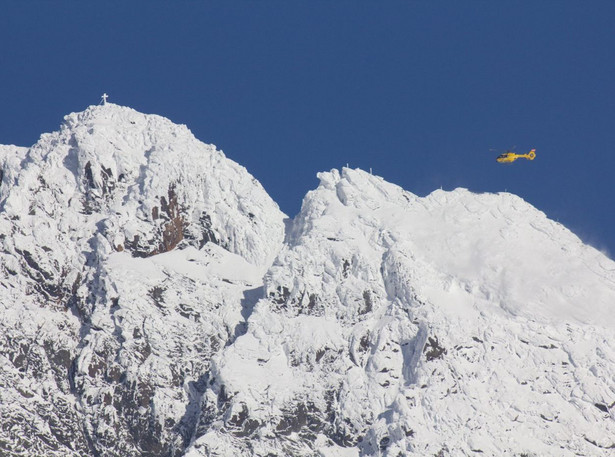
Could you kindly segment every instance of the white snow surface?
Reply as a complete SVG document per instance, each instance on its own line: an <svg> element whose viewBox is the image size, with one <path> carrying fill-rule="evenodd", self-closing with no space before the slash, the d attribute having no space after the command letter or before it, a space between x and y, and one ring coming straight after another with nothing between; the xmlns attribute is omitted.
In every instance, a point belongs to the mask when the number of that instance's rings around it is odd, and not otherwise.
<svg viewBox="0 0 615 457"><path fill-rule="evenodd" d="M0 146L0 327L0 418L0 455L83 456L338 456L606 456L615 454L615 263L517 196L440 190L422 198L361 170L345 169L319 173L320 186L306 195L299 215L285 227L285 215L250 174L214 147L197 141L187 128L158 116L141 114L129 108L108 104L67 116L59 132L44 135L33 147Z"/></svg>
<svg viewBox="0 0 615 457"><path fill-rule="evenodd" d="M6 426L0 436L0 455L176 455L192 434L211 355L241 331L245 318L242 304L262 288L262 277L283 244L285 216L252 175L211 146L198 141L187 128L155 115L148 115L110 103L68 115L59 132L44 134L32 148L0 147L0 227L0 322L2 326L0 413Z"/></svg>
<svg viewBox="0 0 615 457"><path fill-rule="evenodd" d="M281 449L284 455L308 455L354 449L354 455L539 455L543 456L612 455L615 444L615 263L518 197L510 194L476 194L460 188L450 192L438 190L423 199L362 170L343 169L320 174L320 187L307 195L282 250L265 278L266 299L260 300L249 320L248 332L214 358L214 373L227 392L233 392L231 409L247 408L250 417L263 424L258 440L247 446L221 438L223 423L195 441L194 449L208 449L196 455L265 455L271 449ZM308 451L284 442L296 443L292 434L279 438L285 410L298 416L306 404L329 413L334 428L312 426L315 444Z"/></svg>

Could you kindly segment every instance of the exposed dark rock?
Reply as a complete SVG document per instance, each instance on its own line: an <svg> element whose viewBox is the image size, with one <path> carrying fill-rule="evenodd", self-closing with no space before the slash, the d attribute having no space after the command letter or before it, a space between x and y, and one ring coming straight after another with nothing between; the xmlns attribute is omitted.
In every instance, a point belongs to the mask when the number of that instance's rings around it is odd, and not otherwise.
<svg viewBox="0 0 615 457"><path fill-rule="evenodd" d="M366 314L372 311L373 307L373 301L372 292L369 290L365 290L363 293L364 306L359 312L359 314Z"/></svg>
<svg viewBox="0 0 615 457"><path fill-rule="evenodd" d="M95 184L93 175L92 170L92 166L90 161L88 161L85 166L84 169L84 173L86 178L86 182L89 188L93 189L94 187L95 189Z"/></svg>
<svg viewBox="0 0 615 457"><path fill-rule="evenodd" d="M166 289L166 288L158 286L154 287L148 291L148 295L153 301L156 306L162 309L165 309L164 302L165 304L164 297L164 293Z"/></svg>
<svg viewBox="0 0 615 457"><path fill-rule="evenodd" d="M101 166L102 187L102 191L103 195L107 195L112 193L116 186L114 178L111 169Z"/></svg>
<svg viewBox="0 0 615 457"><path fill-rule="evenodd" d="M49 364L55 375L57 385L61 387L65 385L64 390L68 392L68 376L72 361L71 352L63 348L55 348L53 341L48 340L43 344L48 360Z"/></svg>
<svg viewBox="0 0 615 457"><path fill-rule="evenodd" d="M439 342L437 336L432 337L428 337L427 343L425 344L423 352L425 353L427 361L431 361L440 358L447 353L447 350L439 345Z"/></svg>
<svg viewBox="0 0 615 457"><path fill-rule="evenodd" d="M366 352L369 347L369 333L366 334L362 336L360 341L359 348L361 352Z"/></svg>
<svg viewBox="0 0 615 457"><path fill-rule="evenodd" d="M91 361L88 367L88 375L93 378L97 377L97 376L106 371L107 366L104 359L100 358L96 356L93 356Z"/></svg>
<svg viewBox="0 0 615 457"><path fill-rule="evenodd" d="M146 240L139 235L135 235L132 240L126 239L125 244L126 249L130 250L134 257L144 258L173 250L183 239L188 225L180 207L174 185L171 185L168 190L168 199L163 196L160 198L161 208L159 212L158 207L152 208L152 220L159 223L155 228L153 238Z"/></svg>
<svg viewBox="0 0 615 457"><path fill-rule="evenodd" d="M548 344L550 345L539 345L540 348L547 349L555 349L558 347L553 344Z"/></svg>
<svg viewBox="0 0 615 457"><path fill-rule="evenodd" d="M346 259L345 259L342 266L343 270L342 271L342 275L344 279L348 278L350 267L350 262Z"/></svg>
<svg viewBox="0 0 615 457"><path fill-rule="evenodd" d="M278 423L276 427L276 432L283 435L289 435L294 432L299 432L307 423L307 409L303 403L299 403L294 409L284 411L284 415Z"/></svg>
<svg viewBox="0 0 615 457"><path fill-rule="evenodd" d="M232 417L225 422L232 434L238 437L246 437L252 435L259 427L261 425L259 421L249 418L249 414L247 406L242 403L241 405L241 409L238 413L231 416Z"/></svg>
<svg viewBox="0 0 615 457"><path fill-rule="evenodd" d="M188 319L191 319L197 321L200 319L201 315L200 313L196 311L188 305L181 302L178 306L179 310L178 311L180 315Z"/></svg>
<svg viewBox="0 0 615 457"><path fill-rule="evenodd" d="M45 280L46 281L50 281L53 277L50 273L46 272L38 263L34 258L34 257L29 251L16 249L16 252L20 254L23 258L30 269L28 273L32 279L39 281ZM31 271L34 270L34 272Z"/></svg>
<svg viewBox="0 0 615 457"><path fill-rule="evenodd" d="M270 291L269 296L274 303L280 305L286 304L290 295L290 290L285 286L278 286L274 293Z"/></svg>
<svg viewBox="0 0 615 457"><path fill-rule="evenodd" d="M603 412L608 413L609 409L607 405L599 403L595 403L594 405Z"/></svg>
<svg viewBox="0 0 615 457"><path fill-rule="evenodd" d="M599 448L606 449L615 449L615 443L610 444L606 445L599 444L598 442L589 438L585 436L584 439L591 444Z"/></svg>
<svg viewBox="0 0 615 457"><path fill-rule="evenodd" d="M92 169L92 165L89 160L84 167L84 175L85 179L84 186L86 190L81 200L82 206L82 212L87 215L92 214L100 208L97 198L94 194L96 187Z"/></svg>
<svg viewBox="0 0 615 457"><path fill-rule="evenodd" d="M217 401L219 409L222 409L223 406L228 406L229 402L232 397L232 396L228 395L224 386L225 385L222 385L219 390L217 398Z"/></svg>
<svg viewBox="0 0 615 457"><path fill-rule="evenodd" d="M206 213L202 213L199 219L199 221L201 228L201 233L202 237L200 243L201 249L207 242L211 242L215 244L220 244L216 234L212 228L212 223L210 215Z"/></svg>

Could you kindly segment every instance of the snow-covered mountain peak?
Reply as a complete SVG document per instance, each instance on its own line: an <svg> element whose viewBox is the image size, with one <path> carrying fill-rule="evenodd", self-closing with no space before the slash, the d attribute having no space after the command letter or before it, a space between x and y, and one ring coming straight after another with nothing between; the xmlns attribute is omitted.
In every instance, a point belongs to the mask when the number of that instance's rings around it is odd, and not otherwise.
<svg viewBox="0 0 615 457"><path fill-rule="evenodd" d="M461 188L450 191L437 190L422 198L361 170L341 169L319 174L320 186L306 197L302 210L293 227L293 235L319 237L327 242L331 240L361 242L356 248L357 252L367 251L376 246L393 251L401 247L415 258L416 265L427 266L440 277L438 281L468 291L468 297L478 295L513 315L521 315L544 322L570 321L615 327L615 263L593 248L583 244L577 236L517 196L509 193L477 194Z"/></svg>
<svg viewBox="0 0 615 457"><path fill-rule="evenodd" d="M196 139L186 127L159 116L143 114L126 107L110 104L67 115L59 131L45 134L31 148L0 146L0 316L3 371L0 377L0 413L5 427L0 440L1 455L171 455L189 445L211 356L244 330L247 310L259 294L261 278L282 246L285 215L246 169L226 158L221 151ZM35 437L33 442L13 441L15 436Z"/></svg>
<svg viewBox="0 0 615 457"><path fill-rule="evenodd" d="M59 132L43 135L38 143L29 149L18 177L8 175L2 190L2 202L7 213L18 215L35 211L34 206L38 206L44 211L64 214L65 223L82 227L87 215L109 213L104 224L105 232L114 232L114 238L109 240L111 249L126 248L141 256L166 251L184 239L198 244L213 241L255 263L264 264L271 262L283 237L282 214L257 181L244 168L229 160L213 146L200 143L184 125L176 125L161 116L141 114L132 109L112 104L106 104L68 115ZM263 235L273 229L278 232L273 239ZM68 217L67 212L75 213L75 217ZM278 228L271 226L273 219Z"/></svg>
<svg viewBox="0 0 615 457"><path fill-rule="evenodd" d="M248 432L257 455L266 455L266 449L281 449L282 454L311 455L284 437L300 432L325 455L342 455L342 449L355 448L353 455L572 455L576 452L605 456L615 445L612 407L615 403L615 343L612 338L615 323L615 263L518 197L510 194L476 194L467 190L435 191L423 199L364 171L344 169L320 174L320 187L308 193L286 244L265 278L265 299L256 304L245 334L214 359L215 380L208 404L232 415L226 422L214 423L195 445L228 455L249 452L236 437ZM254 367L247 378L245 367Z"/></svg>
<svg viewBox="0 0 615 457"><path fill-rule="evenodd" d="M346 168L319 173L320 185L305 196L300 214L289 223L255 178L213 146L199 142L185 126L110 103L68 115L58 132L44 134L32 148L0 146L0 418L0 455L83 456L332 456L609 455L615 447L615 340L615 263L517 196L509 194L476 194L465 189L437 190L422 198L365 171Z"/></svg>

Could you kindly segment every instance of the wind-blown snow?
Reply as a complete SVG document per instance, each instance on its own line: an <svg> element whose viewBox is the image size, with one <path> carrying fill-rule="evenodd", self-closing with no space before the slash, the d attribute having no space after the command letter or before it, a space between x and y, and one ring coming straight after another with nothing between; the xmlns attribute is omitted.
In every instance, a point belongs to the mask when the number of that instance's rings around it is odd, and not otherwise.
<svg viewBox="0 0 615 457"><path fill-rule="evenodd" d="M31 148L0 146L0 328L0 418L0 454L9 455L315 456L612 455L615 443L615 263L520 198L510 194L475 194L466 190L436 191L423 199L360 169L319 173L320 186L306 195L300 214L289 223L256 180L214 147L200 142L185 128L160 117L109 104L67 116L60 131L45 135Z"/></svg>

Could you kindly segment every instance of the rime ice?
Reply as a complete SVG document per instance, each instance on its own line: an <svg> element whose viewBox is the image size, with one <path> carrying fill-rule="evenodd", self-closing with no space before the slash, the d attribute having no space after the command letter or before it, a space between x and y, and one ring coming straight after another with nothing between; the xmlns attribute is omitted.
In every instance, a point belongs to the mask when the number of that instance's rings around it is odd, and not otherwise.
<svg viewBox="0 0 615 457"><path fill-rule="evenodd" d="M521 199L511 194L474 194L466 190L436 191L424 199L359 169L319 173L320 186L306 195L300 214L290 223L256 180L216 148L197 141L187 128L158 117L108 103L67 116L59 132L44 135L32 148L0 146L0 230L0 364L0 453L7 455L75 456L80 455L266 456L471 455L610 455L615 447L615 263Z"/></svg>

